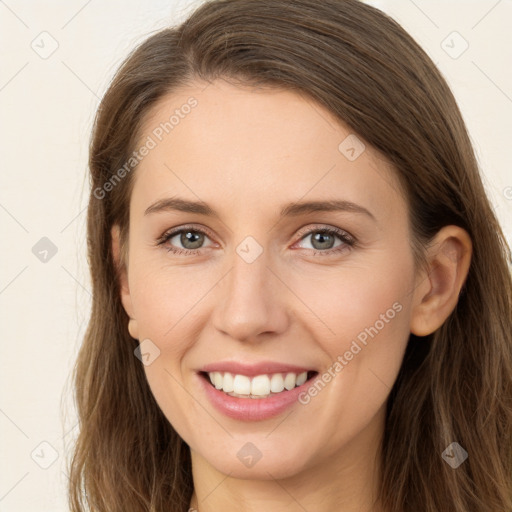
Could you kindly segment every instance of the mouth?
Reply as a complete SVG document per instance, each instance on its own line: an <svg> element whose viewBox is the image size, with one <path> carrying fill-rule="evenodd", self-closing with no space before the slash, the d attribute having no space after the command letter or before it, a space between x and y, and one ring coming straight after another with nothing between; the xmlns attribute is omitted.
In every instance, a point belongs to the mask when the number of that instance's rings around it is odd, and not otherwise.
<svg viewBox="0 0 512 512"><path fill-rule="evenodd" d="M212 387L232 397L250 399L263 399L284 394L304 384L313 379L318 375L317 371L312 370L299 373L288 372L282 373L263 374L250 377L246 375L227 372L207 372L201 371L197 373Z"/></svg>

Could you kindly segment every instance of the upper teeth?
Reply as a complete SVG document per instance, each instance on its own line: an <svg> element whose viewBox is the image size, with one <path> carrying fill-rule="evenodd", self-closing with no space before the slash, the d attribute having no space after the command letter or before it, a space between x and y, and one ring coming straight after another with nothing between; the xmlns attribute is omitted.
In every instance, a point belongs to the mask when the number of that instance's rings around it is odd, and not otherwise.
<svg viewBox="0 0 512 512"><path fill-rule="evenodd" d="M303 372L299 374L291 373L282 374L278 373L270 375L263 374L251 378L247 376L239 374L232 374L228 372L209 372L208 375L212 384L218 389L222 389L225 393L232 393L236 395L241 395L268 396L270 392L277 393L281 392L285 389L290 390L297 386L302 385L307 379L307 372Z"/></svg>

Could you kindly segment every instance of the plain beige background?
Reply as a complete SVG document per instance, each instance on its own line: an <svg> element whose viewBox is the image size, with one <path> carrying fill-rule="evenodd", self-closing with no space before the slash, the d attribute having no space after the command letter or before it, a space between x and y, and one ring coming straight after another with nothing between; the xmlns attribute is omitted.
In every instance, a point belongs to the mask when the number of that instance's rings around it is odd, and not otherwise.
<svg viewBox="0 0 512 512"><path fill-rule="evenodd" d="M76 420L67 387L69 374L87 324L91 299L86 253L85 212L88 197L86 168L89 136L94 113L112 75L129 50L156 30L179 21L197 2L186 1L84 0L38 2L17 0L0 1L0 68L1 156L0 219L3 263L0 267L0 303L2 338L0 394L0 509L4 512L61 512L67 510L65 454L76 433ZM512 131L512 43L512 0L376 0L368 2L391 14L423 46L447 78L463 112L482 167L486 187L510 243L512 239L512 175L509 155ZM68 414L61 422L61 410Z"/></svg>

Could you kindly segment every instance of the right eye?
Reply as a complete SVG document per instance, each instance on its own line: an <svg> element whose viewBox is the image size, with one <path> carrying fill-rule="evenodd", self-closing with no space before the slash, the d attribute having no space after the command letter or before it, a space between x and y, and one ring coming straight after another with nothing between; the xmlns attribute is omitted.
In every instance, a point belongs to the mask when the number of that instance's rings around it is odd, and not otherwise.
<svg viewBox="0 0 512 512"><path fill-rule="evenodd" d="M193 227L183 227L179 228L174 228L171 230L164 233L158 240L156 245L164 245L168 251L178 254L197 254L201 249L205 239L208 238L208 234L204 230ZM182 248L178 247L170 243L176 237L176 243L182 244Z"/></svg>

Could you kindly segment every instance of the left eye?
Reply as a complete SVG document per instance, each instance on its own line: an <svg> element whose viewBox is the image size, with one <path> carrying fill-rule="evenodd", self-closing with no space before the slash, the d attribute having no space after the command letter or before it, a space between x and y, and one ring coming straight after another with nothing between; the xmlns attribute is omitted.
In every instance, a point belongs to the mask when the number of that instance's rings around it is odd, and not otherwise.
<svg viewBox="0 0 512 512"><path fill-rule="evenodd" d="M353 245L353 239L346 233L331 229L314 229L306 233L301 239L301 241L310 238L312 247L313 250L318 251L325 252L331 249L341 246L349 246ZM334 245L336 238L341 241L338 245Z"/></svg>

